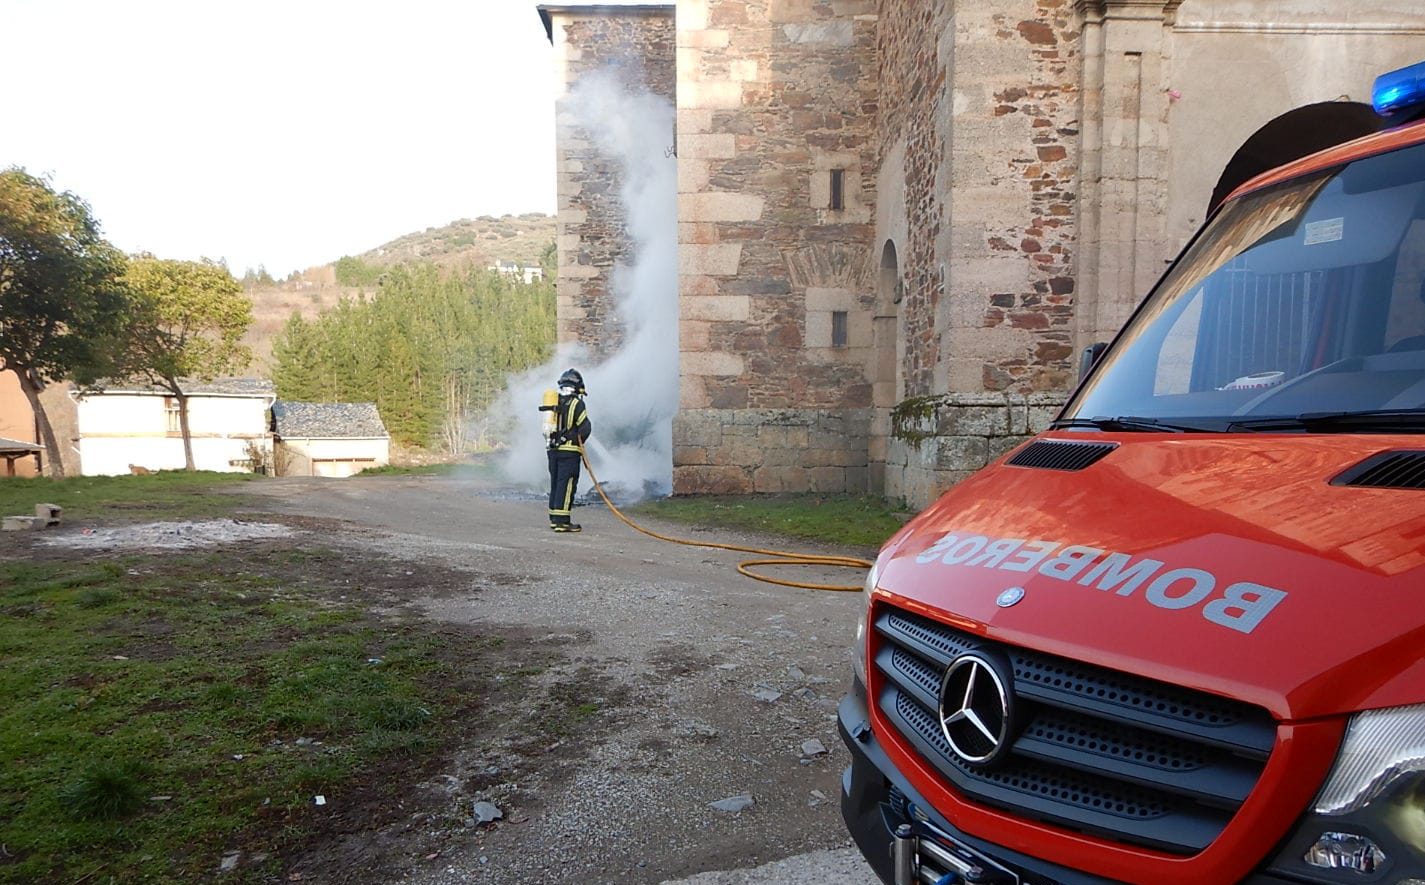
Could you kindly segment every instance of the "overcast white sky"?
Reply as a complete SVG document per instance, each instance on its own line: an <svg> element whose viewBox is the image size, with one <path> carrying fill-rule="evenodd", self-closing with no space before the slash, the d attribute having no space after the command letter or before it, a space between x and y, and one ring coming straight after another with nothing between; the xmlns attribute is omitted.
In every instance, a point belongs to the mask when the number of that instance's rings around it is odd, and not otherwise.
<svg viewBox="0 0 1425 885"><path fill-rule="evenodd" d="M468 216L554 211L553 62L533 0L122 0L0 0L0 80L7 98L0 116L0 167L21 166L88 200L109 239L125 251L149 251L168 258L225 258L236 275L261 263L275 276L363 251L400 235Z"/></svg>

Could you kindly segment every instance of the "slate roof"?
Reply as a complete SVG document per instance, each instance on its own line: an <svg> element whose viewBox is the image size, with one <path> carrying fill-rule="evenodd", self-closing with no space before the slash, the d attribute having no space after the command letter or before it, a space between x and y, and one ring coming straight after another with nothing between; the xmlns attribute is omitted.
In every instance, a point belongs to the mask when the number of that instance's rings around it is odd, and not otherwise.
<svg viewBox="0 0 1425 885"><path fill-rule="evenodd" d="M17 451L24 452L36 452L43 451L43 447L33 443L0 437L0 452L12 453Z"/></svg>
<svg viewBox="0 0 1425 885"><path fill-rule="evenodd" d="M275 385L271 380L256 378L219 378L204 382L180 378L179 384L187 395L196 396L275 397ZM163 387L143 384L100 382L102 394L172 395L170 391Z"/></svg>
<svg viewBox="0 0 1425 885"><path fill-rule="evenodd" d="M385 438L389 436L374 403L310 403L277 400L272 407L275 433L279 436L292 439Z"/></svg>

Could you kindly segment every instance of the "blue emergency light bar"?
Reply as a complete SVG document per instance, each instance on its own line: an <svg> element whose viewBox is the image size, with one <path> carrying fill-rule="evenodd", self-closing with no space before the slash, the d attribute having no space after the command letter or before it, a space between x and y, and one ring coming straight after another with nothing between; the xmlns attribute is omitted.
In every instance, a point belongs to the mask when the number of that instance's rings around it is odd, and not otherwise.
<svg viewBox="0 0 1425 885"><path fill-rule="evenodd" d="M1381 116L1391 116L1408 109L1425 104L1425 61L1411 66L1381 75L1375 80L1372 96L1374 110Z"/></svg>

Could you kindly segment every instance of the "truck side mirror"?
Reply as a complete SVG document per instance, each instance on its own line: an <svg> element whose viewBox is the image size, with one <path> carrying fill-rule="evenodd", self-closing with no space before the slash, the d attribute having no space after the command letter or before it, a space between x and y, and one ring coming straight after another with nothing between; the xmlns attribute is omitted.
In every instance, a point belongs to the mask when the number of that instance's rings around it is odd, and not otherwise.
<svg viewBox="0 0 1425 885"><path fill-rule="evenodd" d="M1108 346L1106 342L1096 342L1084 348L1081 354L1079 370L1079 381L1081 384Z"/></svg>

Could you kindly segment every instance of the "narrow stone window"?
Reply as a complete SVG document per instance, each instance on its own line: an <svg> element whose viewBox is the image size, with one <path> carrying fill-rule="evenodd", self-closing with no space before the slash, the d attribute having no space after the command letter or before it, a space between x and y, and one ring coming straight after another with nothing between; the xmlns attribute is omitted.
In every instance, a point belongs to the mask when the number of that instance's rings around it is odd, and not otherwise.
<svg viewBox="0 0 1425 885"><path fill-rule="evenodd" d="M844 169L830 169L830 210L844 210Z"/></svg>
<svg viewBox="0 0 1425 885"><path fill-rule="evenodd" d="M848 311L832 311L832 347L848 347Z"/></svg>

